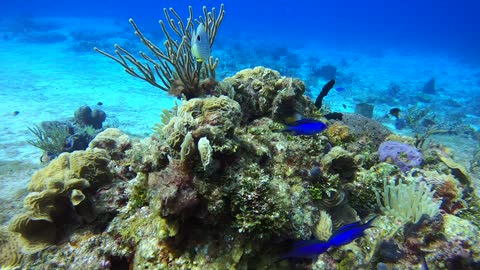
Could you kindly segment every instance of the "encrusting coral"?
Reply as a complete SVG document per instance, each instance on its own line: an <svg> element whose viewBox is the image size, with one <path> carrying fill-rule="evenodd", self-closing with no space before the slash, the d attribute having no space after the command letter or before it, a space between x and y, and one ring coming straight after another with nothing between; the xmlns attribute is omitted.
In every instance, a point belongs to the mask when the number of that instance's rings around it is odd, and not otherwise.
<svg viewBox="0 0 480 270"><path fill-rule="evenodd" d="M315 109L313 102L304 95L305 89L305 84L299 79L283 77L276 71L263 67L256 67L252 69L247 69L237 73L232 77L227 78L223 81L232 85L235 90L233 99L237 101L241 106L241 110L244 115L242 123L247 123L255 119L263 117L268 117L277 121L283 121L285 117L293 115L297 113L303 115L310 115L314 113Z"/></svg>

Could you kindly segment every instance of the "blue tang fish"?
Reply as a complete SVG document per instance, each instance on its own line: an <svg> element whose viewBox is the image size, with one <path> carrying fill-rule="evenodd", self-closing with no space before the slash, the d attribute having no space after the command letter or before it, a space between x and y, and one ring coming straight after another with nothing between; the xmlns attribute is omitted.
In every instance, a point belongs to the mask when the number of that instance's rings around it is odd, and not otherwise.
<svg viewBox="0 0 480 270"><path fill-rule="evenodd" d="M336 91L340 92L345 90L345 88L343 87L338 87L337 86Z"/></svg>
<svg viewBox="0 0 480 270"><path fill-rule="evenodd" d="M365 230L372 227L372 224L376 217L374 217L364 224L360 224L360 222L351 223L343 226L339 229L329 238L328 243L330 245L333 247L339 247L347 244L364 235Z"/></svg>
<svg viewBox="0 0 480 270"><path fill-rule="evenodd" d="M327 125L321 121L318 120L305 118L297 121L295 121L293 125L288 125L283 131L287 132L291 132L294 135L313 135L319 133L323 131L327 128Z"/></svg>

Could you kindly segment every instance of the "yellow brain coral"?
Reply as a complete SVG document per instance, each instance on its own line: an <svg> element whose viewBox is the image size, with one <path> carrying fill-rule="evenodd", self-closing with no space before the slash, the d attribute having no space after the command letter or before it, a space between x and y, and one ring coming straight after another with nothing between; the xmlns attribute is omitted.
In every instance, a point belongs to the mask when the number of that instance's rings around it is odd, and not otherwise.
<svg viewBox="0 0 480 270"><path fill-rule="evenodd" d="M24 200L24 207L26 211L14 217L9 226L10 230L18 233L24 250L37 251L47 247L56 241L57 227L62 226L65 222L62 217L67 216L78 207L85 209L91 209L91 213L84 211L75 214L87 220L92 220L93 209L88 200L84 200L91 188L95 189L112 181L112 175L108 166L110 157L104 149L89 149L85 151L76 151L72 153L63 153L46 167L38 171L33 175L28 188L30 192Z"/></svg>
<svg viewBox="0 0 480 270"><path fill-rule="evenodd" d="M12 233L5 228L0 226L0 269L17 269L21 263L23 256L21 252L17 237Z"/></svg>

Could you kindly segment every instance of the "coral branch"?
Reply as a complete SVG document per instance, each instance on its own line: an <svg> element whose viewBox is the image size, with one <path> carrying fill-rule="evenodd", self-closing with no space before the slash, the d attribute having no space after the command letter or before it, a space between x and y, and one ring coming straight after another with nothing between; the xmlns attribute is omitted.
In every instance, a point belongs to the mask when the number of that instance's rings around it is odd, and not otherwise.
<svg viewBox="0 0 480 270"><path fill-rule="evenodd" d="M135 34L140 40L149 50L153 57L144 52L140 51L139 54L147 62L143 63L138 60L129 52L117 44L114 45L116 56L108 53L95 47L94 50L120 64L125 70L130 75L146 81L152 85L170 93L174 95L183 95L188 99L205 94L201 86L202 80L215 80L215 70L218 64L218 59L214 60L212 56L203 64L195 59L191 52L192 47L191 38L194 31L194 24L204 23L208 35L210 48L212 47L219 28L223 20L225 12L223 3L217 15L215 7L209 12L205 6L203 8L204 15L195 20L193 16L193 8L189 6L189 16L185 23L177 12L172 8L164 9L165 21L160 20L159 23L166 39L163 50L146 38L132 18L129 21L135 31Z"/></svg>

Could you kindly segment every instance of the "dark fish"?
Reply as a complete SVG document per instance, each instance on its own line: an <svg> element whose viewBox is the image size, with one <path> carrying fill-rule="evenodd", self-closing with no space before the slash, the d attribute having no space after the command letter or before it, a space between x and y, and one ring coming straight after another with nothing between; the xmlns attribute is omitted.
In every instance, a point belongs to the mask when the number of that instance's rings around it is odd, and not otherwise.
<svg viewBox="0 0 480 270"><path fill-rule="evenodd" d="M340 92L345 90L345 88L343 87L338 87L337 86L336 91Z"/></svg>
<svg viewBox="0 0 480 270"><path fill-rule="evenodd" d="M393 108L388 112L397 119L400 117L400 112L402 111L398 108Z"/></svg>
<svg viewBox="0 0 480 270"><path fill-rule="evenodd" d="M344 104L342 104L343 108L346 109L348 107Z"/></svg>
<svg viewBox="0 0 480 270"><path fill-rule="evenodd" d="M323 99L333 87L335 83L335 79L333 79L324 85L320 93L317 97L315 103L316 107L319 109L321 108Z"/></svg>
<svg viewBox="0 0 480 270"><path fill-rule="evenodd" d="M329 244L321 241L315 240L303 240L305 241L300 241L294 244L294 245L291 251L285 255L280 258L280 260L282 260L288 258L314 258L319 255L327 251L330 246Z"/></svg>
<svg viewBox="0 0 480 270"><path fill-rule="evenodd" d="M21 112L17 111L14 111L13 114L15 116L16 116Z"/></svg>
<svg viewBox="0 0 480 270"><path fill-rule="evenodd" d="M357 222L345 225L339 229L329 238L328 243L330 245L333 247L339 247L347 244L364 235L365 230L372 227L371 223L372 224L376 217L374 217L364 224L360 224L360 222Z"/></svg>
<svg viewBox="0 0 480 270"><path fill-rule="evenodd" d="M283 131L287 132L291 132L294 135L313 135L319 133L323 131L327 128L326 124L318 120L312 119L300 119L302 120L295 121L294 125L290 125L286 127Z"/></svg>
<svg viewBox="0 0 480 270"><path fill-rule="evenodd" d="M98 107L99 106L103 105L103 103L101 102L97 102Z"/></svg>

